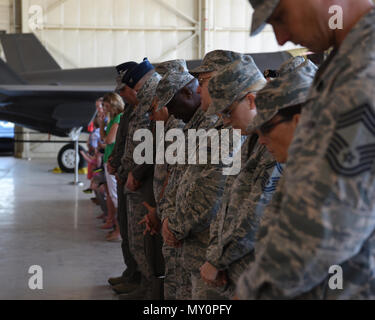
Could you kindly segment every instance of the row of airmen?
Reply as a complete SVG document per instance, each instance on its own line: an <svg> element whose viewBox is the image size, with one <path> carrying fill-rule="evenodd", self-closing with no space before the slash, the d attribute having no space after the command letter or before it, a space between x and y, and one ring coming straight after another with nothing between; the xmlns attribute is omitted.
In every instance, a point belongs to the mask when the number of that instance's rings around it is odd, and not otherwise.
<svg viewBox="0 0 375 320"><path fill-rule="evenodd" d="M375 67L374 8L370 1L360 0L361 6L352 7L351 16L356 23L348 24L346 36L339 41L337 37L317 37L313 30L301 38L308 47L318 52L333 46L334 50L319 70L311 61L297 56L281 66L276 78L266 80L250 55L221 50L208 53L200 67L189 72L183 59L161 63L155 69L146 59L140 64L130 62L119 66L119 91L127 103L119 128L114 151L108 165L110 172L117 175L119 200L118 213L124 258L127 268L122 276L108 280L124 299L160 298L162 287L165 299L229 299L295 298L308 299L331 298L375 298L374 252L375 236L375 91ZM155 130L155 122L164 122L164 130L181 129L187 141L190 129L239 129L243 137L240 150L232 146L232 156L241 155L241 172L231 175L223 175L226 163L209 159L206 164L136 164L133 156L139 142L133 136L140 129ZM294 6L290 0L250 1L254 7L253 32L257 32L268 22L272 23L279 41L281 31L292 35L305 32L297 24L296 31L287 29L286 21L299 9L301 15L315 15L318 8L328 11L328 4L323 2L312 8L314 0L308 0L304 8ZM338 273L332 282L332 266ZM349 6L350 0L341 0L340 4ZM164 151L172 142L164 142ZM315 20L328 18L322 15ZM208 146L198 144L198 149ZM155 140L153 150L158 149ZM189 157L187 148L185 158Z"/></svg>

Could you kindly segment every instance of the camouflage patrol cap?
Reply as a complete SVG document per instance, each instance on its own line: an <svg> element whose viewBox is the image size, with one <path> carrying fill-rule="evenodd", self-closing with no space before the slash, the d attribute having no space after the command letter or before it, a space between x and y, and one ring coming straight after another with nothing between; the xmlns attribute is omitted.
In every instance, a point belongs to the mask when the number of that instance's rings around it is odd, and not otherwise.
<svg viewBox="0 0 375 320"><path fill-rule="evenodd" d="M249 0L249 1L252 6L254 10L253 17L252 16L251 36L254 36L261 32L264 27L265 27L266 23L266 22L271 16L273 12L279 4L280 0Z"/></svg>
<svg viewBox="0 0 375 320"><path fill-rule="evenodd" d="M183 71L178 67L171 70L166 74L163 77L160 81L157 88L156 93L154 100L156 100L157 106L157 110L161 109L168 104L179 91L188 84L195 78L186 70Z"/></svg>
<svg viewBox="0 0 375 320"><path fill-rule="evenodd" d="M215 50L206 54L202 62L202 65L192 70L190 70L190 73L195 74L205 73L217 71L218 70L225 65L232 62L233 61L232 56L237 53L232 51L222 50Z"/></svg>
<svg viewBox="0 0 375 320"><path fill-rule="evenodd" d="M281 65L278 71L279 75L282 76L293 71L294 70L299 66L303 64L306 60L304 57L300 56L295 56L297 57L293 57L285 62Z"/></svg>
<svg viewBox="0 0 375 320"><path fill-rule="evenodd" d="M298 57L293 57L290 59L286 61L280 66L279 70L272 70L268 69L264 71L264 76L267 78L273 78L271 79L277 78L281 76L294 70L295 69L304 62L305 62L305 58L301 56L296 56Z"/></svg>
<svg viewBox="0 0 375 320"><path fill-rule="evenodd" d="M267 83L263 75L258 68L250 55L237 53L232 55L232 62L220 70L210 81L208 86L209 92L212 102L206 114L210 115L224 112L236 101L244 97L248 92L257 91Z"/></svg>
<svg viewBox="0 0 375 320"><path fill-rule="evenodd" d="M151 102L153 97L154 97L156 89L160 80L162 78L160 74L156 72L154 72L150 78L146 81L142 88L138 91L137 96L139 103L138 107L134 110L138 116L144 115L150 108Z"/></svg>
<svg viewBox="0 0 375 320"><path fill-rule="evenodd" d="M281 76L270 82L257 94L255 101L257 108L257 114L253 121L246 131L251 132L268 122L281 110L290 107L305 103L306 101L318 67L308 59L294 70Z"/></svg>
<svg viewBox="0 0 375 320"><path fill-rule="evenodd" d="M184 72L182 71L188 71L186 61L182 59L178 59L176 60L172 60L164 62L161 63L156 65L155 70L162 76L163 76L172 70Z"/></svg>

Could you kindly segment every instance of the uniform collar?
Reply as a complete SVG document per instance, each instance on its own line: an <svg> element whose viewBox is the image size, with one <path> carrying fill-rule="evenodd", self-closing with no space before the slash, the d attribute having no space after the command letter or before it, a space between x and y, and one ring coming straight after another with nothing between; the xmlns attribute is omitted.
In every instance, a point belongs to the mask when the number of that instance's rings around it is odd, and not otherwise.
<svg viewBox="0 0 375 320"><path fill-rule="evenodd" d="M199 106L198 108L191 119L190 120L185 126L184 129L184 131L186 131L190 129L196 129L201 122L204 118L205 113Z"/></svg>
<svg viewBox="0 0 375 320"><path fill-rule="evenodd" d="M334 69L338 66L335 61L345 58L349 57L354 48L363 46L363 41L366 37L371 35L375 30L374 20L375 18L375 8L373 8L359 20L355 26L351 30L348 34L339 48L333 49L329 56L321 66L318 71L315 77L314 84L318 91L322 91L324 87L323 83L324 79L329 78L329 75L335 73Z"/></svg>
<svg viewBox="0 0 375 320"><path fill-rule="evenodd" d="M354 26L348 34L341 45L337 51L340 57L348 55L354 50L352 49L363 45L363 39L368 36L372 34L375 30L375 26L374 22L375 18L375 8L372 8L368 13L361 17L361 18Z"/></svg>

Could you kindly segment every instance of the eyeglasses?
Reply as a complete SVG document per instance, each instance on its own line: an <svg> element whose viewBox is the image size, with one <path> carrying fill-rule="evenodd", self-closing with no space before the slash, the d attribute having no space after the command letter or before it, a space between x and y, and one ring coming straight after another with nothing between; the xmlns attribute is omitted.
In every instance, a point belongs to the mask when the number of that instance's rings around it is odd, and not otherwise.
<svg viewBox="0 0 375 320"><path fill-rule="evenodd" d="M275 122L269 122L260 127L259 130L262 135L267 135L271 133L274 128L280 124L285 122L289 122L290 120L291 119L286 119L284 118L280 120Z"/></svg>
<svg viewBox="0 0 375 320"><path fill-rule="evenodd" d="M221 113L222 118L225 119L230 119L231 117L232 112L234 111L238 104L233 104L228 111Z"/></svg>
<svg viewBox="0 0 375 320"><path fill-rule="evenodd" d="M199 86L201 87L207 82L211 79L211 77L207 77L203 78L204 77L198 77Z"/></svg>
<svg viewBox="0 0 375 320"><path fill-rule="evenodd" d="M248 94L252 93L255 94L252 92L248 92L248 93L238 100L234 102L231 106L228 111L221 113L223 119L228 119L230 118L232 113L241 102L246 98Z"/></svg>

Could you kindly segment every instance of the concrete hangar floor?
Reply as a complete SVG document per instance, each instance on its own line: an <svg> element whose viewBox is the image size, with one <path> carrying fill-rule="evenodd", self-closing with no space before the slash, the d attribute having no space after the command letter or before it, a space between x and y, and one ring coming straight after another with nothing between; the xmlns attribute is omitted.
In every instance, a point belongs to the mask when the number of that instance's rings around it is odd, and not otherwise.
<svg viewBox="0 0 375 320"><path fill-rule="evenodd" d="M73 174L54 174L49 171L56 166L56 160L34 160L30 161L0 157L0 166L0 300L16 299L45 300L104 300L117 299L107 283L107 277L121 275L124 265L121 254L120 243L110 243L105 241L105 232L99 229L100 221L94 218L100 214L100 209L90 202L90 196L83 193L83 188L69 185L74 179ZM39 284L36 276L40 275L38 266L42 268L42 289L30 289ZM85 176L80 176L80 180L86 182Z"/></svg>

